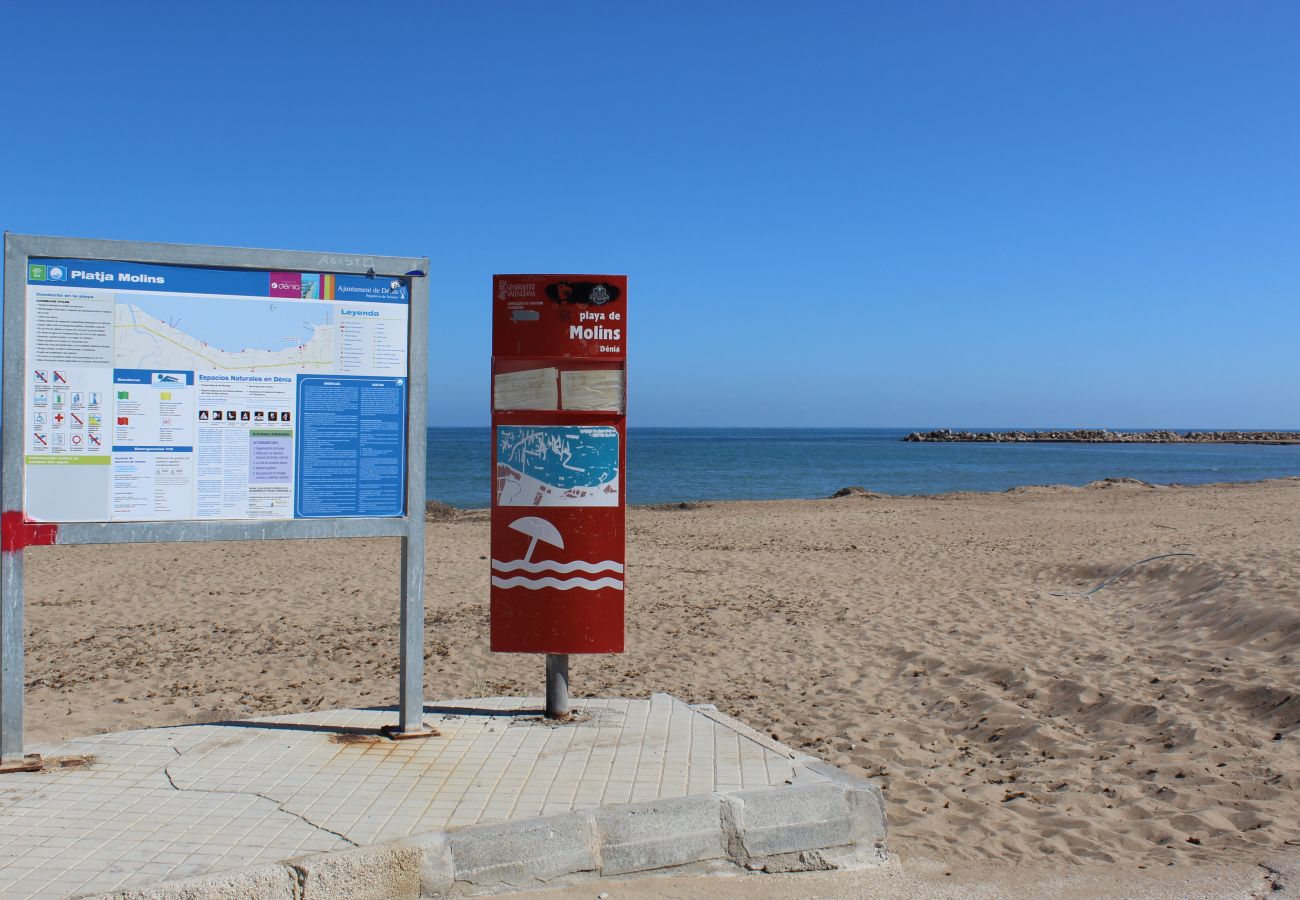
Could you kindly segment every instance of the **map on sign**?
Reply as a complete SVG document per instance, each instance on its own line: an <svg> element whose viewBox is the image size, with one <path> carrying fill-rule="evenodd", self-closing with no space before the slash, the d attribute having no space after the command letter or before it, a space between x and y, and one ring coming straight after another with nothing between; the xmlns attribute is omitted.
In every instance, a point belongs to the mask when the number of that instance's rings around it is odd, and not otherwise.
<svg viewBox="0 0 1300 900"><path fill-rule="evenodd" d="M617 430L607 426L498 426L497 431L496 466L497 504L504 506L618 506L619 447Z"/></svg>
<svg viewBox="0 0 1300 900"><path fill-rule="evenodd" d="M409 284L402 279L342 274L176 266L106 260L50 259L29 263L27 277L24 515L37 522L153 521L401 516L404 512L408 381Z"/></svg>
<svg viewBox="0 0 1300 900"><path fill-rule="evenodd" d="M212 301L118 295L115 307L115 365L124 368L168 368L254 371L274 368L327 373L334 366L335 327L333 310L324 304L231 300L216 305Z"/></svg>

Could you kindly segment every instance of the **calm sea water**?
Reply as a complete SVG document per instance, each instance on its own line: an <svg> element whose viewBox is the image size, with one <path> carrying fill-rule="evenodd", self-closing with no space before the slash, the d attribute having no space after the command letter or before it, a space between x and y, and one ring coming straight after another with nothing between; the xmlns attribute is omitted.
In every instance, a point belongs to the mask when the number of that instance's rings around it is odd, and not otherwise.
<svg viewBox="0 0 1300 900"><path fill-rule="evenodd" d="M889 494L926 494L956 491L999 491L1026 484L1083 484L1100 478L1126 476L1159 483L1200 483L1300 476L1300 446L1209 445L993 444L909 444L900 441L911 429L772 429L632 428L629 433L627 486L629 503L648 504L698 500L820 498L850 484ZM429 429L427 496L460 507L486 507L490 501L490 432L486 427Z"/></svg>

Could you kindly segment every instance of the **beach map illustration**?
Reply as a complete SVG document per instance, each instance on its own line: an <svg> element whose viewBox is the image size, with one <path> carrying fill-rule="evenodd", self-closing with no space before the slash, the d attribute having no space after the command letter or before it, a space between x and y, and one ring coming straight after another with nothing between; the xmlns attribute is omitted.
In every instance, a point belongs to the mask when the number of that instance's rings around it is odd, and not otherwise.
<svg viewBox="0 0 1300 900"><path fill-rule="evenodd" d="M121 368L169 368L201 370L328 372L335 368L334 311L325 304L276 302L272 299L225 299L219 305L203 298L153 297L146 295L119 295L115 309L115 364Z"/></svg>
<svg viewBox="0 0 1300 900"><path fill-rule="evenodd" d="M409 294L404 280L342 274L163 265L130 261L53 259L28 266L26 355L30 361L25 411L24 511L30 518L48 521L152 521L401 516L404 510Z"/></svg>
<svg viewBox="0 0 1300 900"><path fill-rule="evenodd" d="M496 482L497 504L503 506L571 506L576 507L617 506L619 497L619 439L616 429L606 426L499 426L496 433L497 451Z"/></svg>

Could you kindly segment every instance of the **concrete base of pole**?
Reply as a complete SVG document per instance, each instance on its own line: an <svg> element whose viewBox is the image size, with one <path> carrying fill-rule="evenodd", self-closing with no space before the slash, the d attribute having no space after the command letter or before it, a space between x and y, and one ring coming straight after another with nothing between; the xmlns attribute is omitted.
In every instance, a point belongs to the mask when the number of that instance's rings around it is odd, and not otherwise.
<svg viewBox="0 0 1300 900"><path fill-rule="evenodd" d="M546 654L546 706L545 713L548 718L557 719L567 718L570 713L569 692L568 688L569 676L568 664L570 659L567 654Z"/></svg>

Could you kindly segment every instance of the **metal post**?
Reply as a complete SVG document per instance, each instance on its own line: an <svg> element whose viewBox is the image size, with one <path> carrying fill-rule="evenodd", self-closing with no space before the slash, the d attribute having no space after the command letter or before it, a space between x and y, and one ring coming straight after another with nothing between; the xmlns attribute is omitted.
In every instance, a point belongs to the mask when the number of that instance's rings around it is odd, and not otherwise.
<svg viewBox="0 0 1300 900"><path fill-rule="evenodd" d="M426 492L424 483L427 445L427 387L426 383L428 335L428 281L426 277L416 276L411 279L409 314L408 371L412 376L408 380L406 505L407 532L401 539L401 579L399 723L396 729L388 729L389 736L395 738L425 737L438 733L423 722L424 686L425 604L424 600L425 548L424 541Z"/></svg>
<svg viewBox="0 0 1300 900"><path fill-rule="evenodd" d="M565 654L546 654L546 708L545 713L548 718L557 719L567 718L570 713L570 708L568 684L569 680L569 656Z"/></svg>
<svg viewBox="0 0 1300 900"><path fill-rule="evenodd" d="M399 726L394 734L402 736L426 735L430 732L423 722L424 619L424 554L423 535L414 535L401 538L401 558L402 580L400 624L400 667Z"/></svg>
<svg viewBox="0 0 1300 900"><path fill-rule="evenodd" d="M0 438L0 505L6 520L20 519L23 507L23 449L27 431L24 423L27 257L10 234L5 234L5 261L3 323L3 375L2 418L6 425ZM21 544L0 551L0 772L39 767L39 757L24 757L24 723L25 651L23 550Z"/></svg>
<svg viewBox="0 0 1300 900"><path fill-rule="evenodd" d="M6 769L23 763L24 641L23 551L19 549L0 553L0 666L0 768Z"/></svg>

